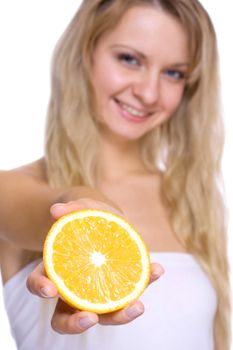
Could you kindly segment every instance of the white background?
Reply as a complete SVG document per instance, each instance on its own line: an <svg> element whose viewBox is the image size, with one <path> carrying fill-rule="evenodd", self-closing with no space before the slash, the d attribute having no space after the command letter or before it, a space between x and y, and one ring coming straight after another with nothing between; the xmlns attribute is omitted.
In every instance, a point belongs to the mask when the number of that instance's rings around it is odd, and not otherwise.
<svg viewBox="0 0 233 350"><path fill-rule="evenodd" d="M49 94L49 78L50 60L53 48L58 38L81 2L77 0L43 0L39 1L25 0L18 1L14 0L0 1L0 41L1 45L0 64L0 169L9 169L31 161L43 155L43 137L46 111ZM231 180L233 176L232 155L233 143L231 135L233 128L232 88L233 76L232 71L233 53L231 33L233 32L232 15L233 6L229 0L216 1L210 0L201 0L210 14L215 25L219 43L224 114L226 130L226 140L223 164L223 168L227 197L228 208L233 208L233 189ZM14 350L15 346L10 334L2 299L2 290L0 286L0 327L1 331L0 346L2 350ZM231 236L232 228L232 218L229 227L229 253L233 246L233 240Z"/></svg>

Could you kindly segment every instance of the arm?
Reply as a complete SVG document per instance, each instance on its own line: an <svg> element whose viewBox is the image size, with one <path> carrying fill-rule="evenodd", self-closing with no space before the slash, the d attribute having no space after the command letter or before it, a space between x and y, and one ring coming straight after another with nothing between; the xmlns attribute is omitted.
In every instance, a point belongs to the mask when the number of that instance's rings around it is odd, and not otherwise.
<svg viewBox="0 0 233 350"><path fill-rule="evenodd" d="M61 216L71 211L87 207L100 208L119 212L119 209L108 199L101 193L90 188L84 187L75 187L68 189L52 189L47 183L43 176L38 176L37 172L31 171L27 168L19 169L20 170L0 172L0 193L1 197L0 208L0 239L7 240L24 249L42 251L43 244L45 236L52 222ZM144 310L143 304L139 301L135 301L127 308L113 313L99 316L93 313L82 311L72 309L59 298L52 320L52 326L57 332L62 333L74 334L81 333L90 327L98 323L105 325L112 324L122 324L127 323L139 316ZM27 283L28 288L32 293L41 297L52 298L58 296L56 288L50 280L46 277L42 262L32 273L29 277ZM155 281L163 272L162 267L157 264L151 264L151 282Z"/></svg>
<svg viewBox="0 0 233 350"><path fill-rule="evenodd" d="M45 235L52 222L49 210L50 207L56 199L60 192L50 189L46 183L29 174L17 170L15 171L0 171L0 196L1 200L0 205L0 238L11 242L24 249L39 251L41 251Z"/></svg>
<svg viewBox="0 0 233 350"><path fill-rule="evenodd" d="M84 187L75 187L67 189L54 189L49 186L46 180L38 172L31 171L29 167L26 167L11 171L0 171L0 239L11 242L23 249L35 251L42 251L44 239L53 221L50 211L51 206L58 202L66 203L67 202L81 200L80 205L82 204L84 198L89 198L93 201L108 203L114 208L114 205L103 195L99 192L90 188Z"/></svg>

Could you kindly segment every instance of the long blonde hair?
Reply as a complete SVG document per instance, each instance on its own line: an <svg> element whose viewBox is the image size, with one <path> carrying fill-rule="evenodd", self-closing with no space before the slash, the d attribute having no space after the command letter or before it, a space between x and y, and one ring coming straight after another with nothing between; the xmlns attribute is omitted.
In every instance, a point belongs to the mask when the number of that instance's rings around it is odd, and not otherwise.
<svg viewBox="0 0 233 350"><path fill-rule="evenodd" d="M214 28L206 11L197 0L84 0L79 10L58 43L54 53L52 68L52 84L46 132L46 160L50 185L57 187L65 187L81 185L95 186L95 180L97 168L98 130L94 121L94 93L89 76L93 51L96 44L103 33L113 29L117 24L126 10L135 5L153 6L174 16L184 27L188 34L191 63L189 75L181 104L170 120L157 128L141 139L141 148L142 158L149 170L158 171L162 162L164 175L162 190L164 199L170 211L170 215L174 230L189 252L196 256L209 276L216 290L218 297L218 306L215 323L216 349L228 350L230 345L230 315L229 276L226 243L226 219L222 193L223 189L221 175L221 158L223 146L223 128L220 110L217 43Z"/></svg>

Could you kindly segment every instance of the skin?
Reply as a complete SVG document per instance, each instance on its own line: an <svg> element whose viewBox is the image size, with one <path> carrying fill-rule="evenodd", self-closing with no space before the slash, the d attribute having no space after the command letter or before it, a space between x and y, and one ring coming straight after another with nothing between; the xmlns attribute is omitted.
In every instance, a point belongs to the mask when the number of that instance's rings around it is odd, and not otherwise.
<svg viewBox="0 0 233 350"><path fill-rule="evenodd" d="M131 144L137 144L137 140L158 125L170 118L179 105L183 95L188 67L187 37L180 24L167 15L161 12L151 11L150 7L145 8L135 7L128 11L118 27L110 33L104 35L97 45L94 53L92 73L92 81L97 97L97 103L98 119L102 133L112 134L116 135L127 143L131 140ZM124 105L132 108L140 114L139 120L131 120L132 116L125 110ZM135 25L138 17L139 26ZM143 14L139 20L139 13Z"/></svg>
<svg viewBox="0 0 233 350"><path fill-rule="evenodd" d="M185 86L185 75L188 69L188 60L187 39L184 31L178 22L168 15L151 7L135 7L126 12L118 26L99 40L94 52L91 75L93 84L97 97L97 119L101 136L100 157L100 169L95 190L85 187L73 187L67 190L50 188L46 174L46 167L44 159L16 170L0 172L0 190L2 202L0 209L0 227L1 241L0 250L2 274L5 282L30 261L41 253L46 233L54 220L71 211L89 207L104 209L121 213L138 229L151 251L184 251L184 248L177 239L170 225L168 211L162 199L160 190L161 186L162 174L153 174L146 169L141 160L138 144L141 137L158 125L167 121L180 104ZM76 334L81 333L97 323L106 325L128 323L143 313L144 307L140 301L135 301L125 309L101 316L92 313L72 309L59 299L52 320L52 328L60 333ZM30 275L27 282L28 289L34 294L44 298L52 298L57 296L57 290L45 275L42 262ZM152 263L150 284L158 279L165 271L159 264Z"/></svg>

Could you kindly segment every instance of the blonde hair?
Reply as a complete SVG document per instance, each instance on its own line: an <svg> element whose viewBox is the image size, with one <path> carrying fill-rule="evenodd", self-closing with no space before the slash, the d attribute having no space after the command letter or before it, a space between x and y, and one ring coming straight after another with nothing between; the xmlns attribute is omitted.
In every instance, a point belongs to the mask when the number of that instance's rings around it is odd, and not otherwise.
<svg viewBox="0 0 233 350"><path fill-rule="evenodd" d="M168 13L176 18L184 27L188 34L191 63L189 75L181 104L170 120L157 128L141 139L142 158L149 170L158 171L162 163L164 173L162 190L164 199L170 211L170 215L174 230L189 252L196 256L209 276L216 290L218 297L218 305L215 322L216 349L228 350L230 345L230 315L229 276L226 243L226 219L222 193L223 189L221 175L221 158L223 146L223 128L220 110L217 43L214 28L206 11L197 0L85 0L71 22L55 49L52 68L52 85L46 133L46 157L49 181L53 187L65 187L83 185L94 186L97 167L98 131L93 118L95 102L95 98L89 75L93 50L101 35L115 27L127 9L136 5L150 5Z"/></svg>

